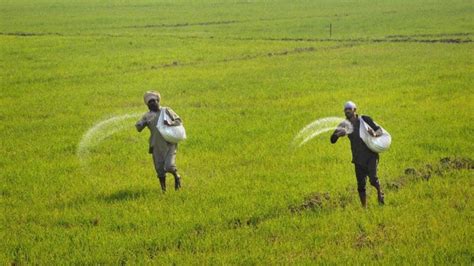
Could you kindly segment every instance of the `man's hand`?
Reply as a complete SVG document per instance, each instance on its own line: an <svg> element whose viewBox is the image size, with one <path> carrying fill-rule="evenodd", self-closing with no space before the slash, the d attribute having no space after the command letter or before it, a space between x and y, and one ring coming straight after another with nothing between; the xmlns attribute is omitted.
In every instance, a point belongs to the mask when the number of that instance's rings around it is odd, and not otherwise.
<svg viewBox="0 0 474 266"><path fill-rule="evenodd" d="M375 137L379 137L382 136L383 133L381 129L378 129L375 133Z"/></svg>
<svg viewBox="0 0 474 266"><path fill-rule="evenodd" d="M341 128L340 129L336 129L335 135L338 137L341 137L346 135L346 130Z"/></svg>
<svg viewBox="0 0 474 266"><path fill-rule="evenodd" d="M368 132L371 136L376 137L375 132L370 128L368 128Z"/></svg>
<svg viewBox="0 0 474 266"><path fill-rule="evenodd" d="M146 122L145 120L142 120L138 121L135 125L135 126L138 132L141 132L144 128L146 126Z"/></svg>
<svg viewBox="0 0 474 266"><path fill-rule="evenodd" d="M370 127L368 130L368 131L371 136L376 137L380 137L382 134L382 130L380 129L374 132Z"/></svg>

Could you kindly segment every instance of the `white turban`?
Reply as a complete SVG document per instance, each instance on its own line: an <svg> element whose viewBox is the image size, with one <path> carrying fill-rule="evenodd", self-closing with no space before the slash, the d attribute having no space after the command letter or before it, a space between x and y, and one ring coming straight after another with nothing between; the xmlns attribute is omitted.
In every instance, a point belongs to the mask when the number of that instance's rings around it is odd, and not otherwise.
<svg viewBox="0 0 474 266"><path fill-rule="evenodd" d="M349 101L345 103L344 106L344 110L347 109L356 109L356 104L354 102L350 101Z"/></svg>
<svg viewBox="0 0 474 266"><path fill-rule="evenodd" d="M147 105L150 100L153 99L157 100L159 102L161 98L160 94L158 93L160 92L152 91L147 91L144 95L144 101L146 105Z"/></svg>

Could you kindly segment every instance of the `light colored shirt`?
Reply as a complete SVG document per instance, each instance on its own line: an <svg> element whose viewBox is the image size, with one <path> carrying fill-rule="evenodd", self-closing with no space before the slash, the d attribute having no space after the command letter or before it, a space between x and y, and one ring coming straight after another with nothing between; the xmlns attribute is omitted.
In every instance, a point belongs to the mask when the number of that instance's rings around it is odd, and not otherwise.
<svg viewBox="0 0 474 266"><path fill-rule="evenodd" d="M172 120L171 126L181 125L182 121L181 119L174 111L167 107L162 107L156 112L150 111L144 114L140 120L135 124L137 131L140 132L146 127L150 130L149 147L155 149L166 151L169 144L161 135L157 128L157 124L161 111L165 110Z"/></svg>

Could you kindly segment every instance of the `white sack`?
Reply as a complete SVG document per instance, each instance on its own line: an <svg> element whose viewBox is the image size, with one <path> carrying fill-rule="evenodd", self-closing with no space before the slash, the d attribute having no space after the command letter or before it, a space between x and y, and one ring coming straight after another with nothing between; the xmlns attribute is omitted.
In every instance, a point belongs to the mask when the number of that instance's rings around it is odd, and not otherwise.
<svg viewBox="0 0 474 266"><path fill-rule="evenodd" d="M169 116L165 108L161 108L160 116L157 123L157 128L158 130L166 141L173 143L177 143L182 140L186 139L186 134L185 129L183 125L175 126L169 126L164 123L164 121L168 121L172 124L172 120Z"/></svg>
<svg viewBox="0 0 474 266"><path fill-rule="evenodd" d="M391 136L386 130L381 127L380 127L382 131L382 135L378 137L375 137L371 135L368 131L369 127L361 117L360 120L360 136L361 138L368 147L368 148L374 152L379 153L383 152L389 149L389 148L391 144Z"/></svg>

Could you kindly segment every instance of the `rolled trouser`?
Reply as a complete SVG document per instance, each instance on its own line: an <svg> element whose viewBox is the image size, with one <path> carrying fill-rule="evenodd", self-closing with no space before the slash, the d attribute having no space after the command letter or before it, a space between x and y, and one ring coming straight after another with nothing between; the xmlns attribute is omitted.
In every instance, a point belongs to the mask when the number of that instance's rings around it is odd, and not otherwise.
<svg viewBox="0 0 474 266"><path fill-rule="evenodd" d="M167 145L159 148L153 147L152 151L152 155L155 169L158 177L160 178L164 178L167 172L173 173L177 171L176 166L176 158L177 144L168 143Z"/></svg>

